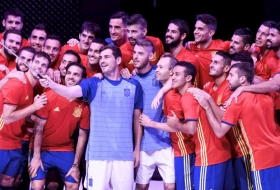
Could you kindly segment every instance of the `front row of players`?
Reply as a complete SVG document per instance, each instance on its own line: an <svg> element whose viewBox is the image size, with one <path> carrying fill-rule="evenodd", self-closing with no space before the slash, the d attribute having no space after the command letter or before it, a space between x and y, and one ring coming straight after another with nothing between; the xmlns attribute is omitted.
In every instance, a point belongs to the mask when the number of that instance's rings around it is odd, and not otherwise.
<svg viewBox="0 0 280 190"><path fill-rule="evenodd" d="M142 181L147 170L144 162L149 151L144 151L140 146L143 133L141 125L145 128L154 128L170 132L174 153L175 177L168 177L173 173L167 169L161 173L167 189L174 189L173 184L176 179L176 189L234 189L235 185L240 189L273 189L280 181L279 145L280 141L278 127L274 121L274 110L279 108L279 98L276 93L265 94L243 93L240 97L238 102L232 102L225 110L225 102L236 88L251 84L254 78L254 71L253 64L242 62L231 65L231 57L225 52L217 52L212 61L209 73L215 80L206 86L203 91L193 87L197 69L189 62L179 62L170 55L163 55L155 68L150 65L149 58L154 52L154 46L149 40L145 39L138 42L135 47L134 58L135 66L141 73L131 79L125 79L120 76L119 66L121 59L121 53L118 47L112 46L103 46L100 51L100 65L103 75L103 79L93 78L82 80L86 75L86 69L78 63L71 63L66 67L65 86L55 83L48 77L39 81L45 89L45 93L35 96L34 100L33 88L38 82L36 75L29 70L24 74L25 84L17 79L9 79L1 90L1 97L3 104L0 137L0 158L1 188L11 188L20 167L22 139L21 127L26 117L34 113L32 118L35 122L34 139L31 144L32 154L29 169L32 182L32 189L43 189L47 172L51 167L56 167L67 189L77 189L80 177L79 166L87 139L89 128L90 132L85 158L87 162L86 176L84 184L87 189L106 189L109 185L114 188L133 189L133 168L139 166L136 177L137 189L146 189L150 179ZM147 95L142 80L152 72L156 72L156 80L161 82L169 90L164 97L164 113L166 117L166 123L152 121L146 112L141 113L142 108L147 110L143 101L143 93ZM23 48L19 55L31 53L32 60L29 65L41 75L45 75L50 61L49 56L41 52L33 53ZM72 136L77 124L79 128L79 135L75 153ZM155 79L151 77L152 86L157 87ZM88 101L80 101L80 97ZM120 171L127 175L119 175ZM90 113L86 103L90 106ZM134 132L134 144L132 141Z"/></svg>

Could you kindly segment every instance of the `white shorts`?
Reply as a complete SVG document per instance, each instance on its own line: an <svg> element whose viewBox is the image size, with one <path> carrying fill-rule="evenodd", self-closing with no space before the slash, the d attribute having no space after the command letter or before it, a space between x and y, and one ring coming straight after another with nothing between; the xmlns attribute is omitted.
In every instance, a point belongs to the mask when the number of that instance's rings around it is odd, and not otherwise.
<svg viewBox="0 0 280 190"><path fill-rule="evenodd" d="M84 187L89 190L101 190L114 189L127 190L131 190L133 189L134 181L133 176L134 170L134 166L133 161L103 161L91 160L87 160L86 163L86 174L84 183Z"/></svg>
<svg viewBox="0 0 280 190"><path fill-rule="evenodd" d="M149 184L156 167L157 166L164 183L175 183L174 159L174 155L173 152L172 147L169 147L164 149L152 151L140 151L140 164L137 170L136 181L137 184Z"/></svg>

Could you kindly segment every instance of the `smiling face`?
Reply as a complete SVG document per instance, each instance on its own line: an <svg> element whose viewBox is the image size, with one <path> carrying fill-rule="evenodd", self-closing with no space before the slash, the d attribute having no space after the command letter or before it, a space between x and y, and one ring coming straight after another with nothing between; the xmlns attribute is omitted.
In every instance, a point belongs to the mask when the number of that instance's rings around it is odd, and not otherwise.
<svg viewBox="0 0 280 190"><path fill-rule="evenodd" d="M179 91L184 88L184 87L187 82L185 74L185 68L181 66L175 66L172 71L173 75L172 76L172 88L177 89Z"/></svg>
<svg viewBox="0 0 280 190"><path fill-rule="evenodd" d="M88 51L88 62L90 65L94 65L99 64L99 60L100 52L101 47L103 47L103 44L101 44L93 42L93 44L92 42Z"/></svg>
<svg viewBox="0 0 280 190"><path fill-rule="evenodd" d="M59 41L54 39L47 39L45 42L44 48L44 52L46 52L50 57L51 58L51 62L54 63L56 62L60 54L61 48L60 50L61 46L61 45Z"/></svg>
<svg viewBox="0 0 280 190"><path fill-rule="evenodd" d="M267 38L269 35L269 27L267 27L263 25L261 25L258 30L256 34L256 38L255 42L256 46L261 47L262 47L266 48L267 42Z"/></svg>
<svg viewBox="0 0 280 190"><path fill-rule="evenodd" d="M24 72L28 71L28 67L26 66L25 65L21 60L22 60L25 62L26 63L30 65L31 61L32 63L32 59L34 55L34 54L28 51L24 50L22 50L19 56L22 59L20 60L18 59L16 59L17 69L18 70Z"/></svg>
<svg viewBox="0 0 280 190"><path fill-rule="evenodd" d="M211 30L209 29L207 25L200 21L197 21L195 25L194 34L195 42L200 43L204 43L208 41L212 38Z"/></svg>
<svg viewBox="0 0 280 190"><path fill-rule="evenodd" d="M176 25L172 23L170 23L167 29L165 36L165 44L170 47L175 47L179 45L181 41L181 37L180 32L177 25Z"/></svg>
<svg viewBox="0 0 280 190"><path fill-rule="evenodd" d="M278 49L280 46L280 31L278 31L278 30L274 28L270 28L269 32L269 36L267 38L267 48L270 49Z"/></svg>
<svg viewBox="0 0 280 190"><path fill-rule="evenodd" d="M106 49L100 52L100 62L99 60L100 67L102 71L105 75L112 73L119 69L119 65L121 60L121 57L115 58L111 49Z"/></svg>
<svg viewBox="0 0 280 190"><path fill-rule="evenodd" d="M233 35L231 39L230 47L229 52L231 54L239 53L240 52L245 51L245 45L243 41L243 38L242 37L237 35Z"/></svg>
<svg viewBox="0 0 280 190"><path fill-rule="evenodd" d="M76 62L78 61L76 56L75 56L71 54L64 54L64 55L59 67L60 73L61 76L64 77L65 77L66 73L66 68L69 63Z"/></svg>
<svg viewBox="0 0 280 190"><path fill-rule="evenodd" d="M161 82L163 83L167 81L170 77L171 71L170 73L170 68L171 64L170 61L171 61L169 57L164 57L160 58L160 59L157 64L156 75L156 80Z"/></svg>
<svg viewBox="0 0 280 190"><path fill-rule="evenodd" d="M19 51L22 41L22 37L20 35L12 33L9 33L4 41L4 45L6 45L12 52L17 53ZM13 56L5 47L4 50L5 54L12 56Z"/></svg>
<svg viewBox="0 0 280 190"><path fill-rule="evenodd" d="M46 40L47 35L45 31L44 30L40 30L34 29L31 34L28 40L29 40L31 46L37 51L42 51L42 49Z"/></svg>
<svg viewBox="0 0 280 190"><path fill-rule="evenodd" d="M41 75L45 75L47 71L49 63L48 59L42 56L38 56L36 55L30 65L37 73L31 72L33 71L29 70L35 78L36 76L37 78L37 74L38 72Z"/></svg>
<svg viewBox="0 0 280 190"><path fill-rule="evenodd" d="M86 50L88 50L91 43L95 38L95 35L92 33L88 31L86 31L85 30L80 34L79 35L80 42L79 43L81 49Z"/></svg>
<svg viewBox="0 0 280 190"><path fill-rule="evenodd" d="M131 46L135 46L137 40L141 39L145 37L147 31L146 29L142 29L142 28L140 24L135 24L133 25L127 26L127 33L128 41L130 42Z"/></svg>
<svg viewBox="0 0 280 190"><path fill-rule="evenodd" d="M113 41L124 40L122 39L126 38L126 29L121 18L113 18L115 19L110 19L109 24L109 33L112 40Z"/></svg>
<svg viewBox="0 0 280 190"><path fill-rule="evenodd" d="M82 74L83 70L80 67L73 65L69 67L65 76L65 82L66 86L74 86L80 83L82 79Z"/></svg>

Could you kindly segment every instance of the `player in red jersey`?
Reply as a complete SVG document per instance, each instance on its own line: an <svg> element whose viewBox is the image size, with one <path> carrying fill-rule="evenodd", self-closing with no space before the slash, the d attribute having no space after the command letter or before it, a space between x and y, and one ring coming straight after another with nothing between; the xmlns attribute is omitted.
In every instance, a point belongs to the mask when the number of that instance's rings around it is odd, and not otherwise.
<svg viewBox="0 0 280 190"><path fill-rule="evenodd" d="M55 68L58 66L58 59L61 53L61 41L60 37L54 34L49 34L51 35L48 35L44 45L43 50L45 52L49 55L51 59L51 63L50 68L54 69Z"/></svg>
<svg viewBox="0 0 280 190"><path fill-rule="evenodd" d="M274 189L278 187L280 180L280 160L278 159L280 155L280 149L279 145L280 141L279 134L277 131L277 126L274 119L274 103L272 98L267 94L259 94L246 92L241 94L238 102L232 102L227 108L224 116L221 122L217 120L208 106L203 107L207 110L209 117L209 121L217 136L221 137L238 122L250 153L252 177L254 189ZM240 86L250 85L252 83L254 76L254 69L250 64L242 63L236 63L231 68L228 79L230 90L234 91L236 89Z"/></svg>
<svg viewBox="0 0 280 190"><path fill-rule="evenodd" d="M229 41L224 41L217 39L213 39L213 35L215 34L217 26L217 21L215 17L209 14L199 14L201 15L197 15L196 20L194 32L195 43L190 44L189 47L190 49L197 58L200 64L200 68L199 73L200 78L198 87L202 89L204 85L205 84L210 81L213 81L213 78L209 76L209 70L210 70L209 66L211 62L212 58L212 57L215 53L215 52L220 50L228 52L230 43Z"/></svg>
<svg viewBox="0 0 280 190"><path fill-rule="evenodd" d="M3 41L4 45L8 47L11 51L16 54L19 50L22 42L22 38L21 33L19 30L12 29L7 31L6 31L3 37ZM8 73L16 67L15 56L6 49L3 47L1 47L0 52L0 65L1 75L1 79Z"/></svg>
<svg viewBox="0 0 280 190"><path fill-rule="evenodd" d="M249 51L251 47L251 45L253 41L253 36L251 30L248 28L239 28L235 30L231 39L230 45L229 52L231 55L237 53L241 52L245 52L250 53Z"/></svg>
<svg viewBox="0 0 280 190"><path fill-rule="evenodd" d="M161 123L153 121L146 115L142 114L140 117L140 123L144 126L154 127L154 128L170 132L171 139L174 153L174 159L176 187L176 189L193 189L193 174L195 158L194 151L194 144L191 139L192 139L192 135L189 135L170 127L165 123ZM172 116L172 110L178 118L183 119L183 111L181 107L181 96L176 89L171 89L165 94L163 105L163 109L165 116ZM177 62L176 58L169 54L163 54L157 64L156 75L156 80L160 81L164 86L170 77L170 73Z"/></svg>
<svg viewBox="0 0 280 190"><path fill-rule="evenodd" d="M41 24L37 24L33 29L28 39L29 42L32 47L37 51L42 51L43 49L43 47L47 37L47 30L45 26L46 25Z"/></svg>
<svg viewBox="0 0 280 190"><path fill-rule="evenodd" d="M225 110L224 105L227 100L230 96L232 92L229 88L229 85L226 79L228 75L230 69L231 63L231 57L228 52L218 51L214 56L211 64L210 65L210 71L209 75L213 77L214 81L207 85L203 90L191 88L187 91L193 93L195 97L200 97L197 99L201 106L206 103L210 107L216 118L222 119ZM251 178L250 166L250 162L249 151L246 145L244 137L241 133L240 126L237 125L232 127L226 135L230 143L231 147L235 180L236 185L238 189L253 189ZM253 60L251 65L253 66ZM251 56L248 54L249 58Z"/></svg>
<svg viewBox="0 0 280 190"><path fill-rule="evenodd" d="M12 29L20 30L20 32L23 26L23 23L24 15L19 9L15 8L12 8L8 10L4 13L4 17L2 23L2 24L5 29L0 35L0 39L1 41L6 31ZM22 42L20 48L27 46L29 46L29 42L25 39L22 39ZM0 46L1 48L1 44Z"/></svg>
<svg viewBox="0 0 280 190"><path fill-rule="evenodd" d="M99 58L100 50L103 46L108 45L106 41L100 38L95 38L90 45L87 56L83 55L80 54L82 60L81 62L86 68L87 74L87 78L90 78L94 76L95 74L100 73L102 72L99 63Z"/></svg>
<svg viewBox="0 0 280 190"><path fill-rule="evenodd" d="M97 24L90 21L85 21L82 25L79 32L79 41L75 40L74 45L67 44L63 46L62 45L60 57L58 59L58 63L60 63L65 52L65 51L69 49L74 51L79 54L87 55L89 47L93 39L98 38L100 35L100 28ZM78 43L75 42L77 41Z"/></svg>
<svg viewBox="0 0 280 190"><path fill-rule="evenodd" d="M178 62L173 70L172 81L172 87L178 90L182 96L181 100L181 104L184 114L185 123L181 124L175 114L173 117L168 117L167 124L179 130L188 134L193 134L194 136L193 140L195 144L195 149L196 159L194 173L194 189L234 189L234 185L232 175L232 166L230 150L230 145L226 137L221 138L217 138L208 121L205 112L191 93L187 92L188 89L193 87L196 71L195 67L191 63L185 62Z"/></svg>
<svg viewBox="0 0 280 190"><path fill-rule="evenodd" d="M162 43L160 39L155 37L150 36L146 36L147 32L147 21L139 14L134 14L129 17L126 24L127 24L127 31L128 41L120 47L122 54L122 61L120 67L121 70L126 68L128 69L130 73L134 70L134 66L132 58L133 56L133 50L137 40L140 39L146 38L152 41L155 47L155 52L153 56L150 61L152 65L155 65L158 61L161 55L164 54L164 48Z"/></svg>
<svg viewBox="0 0 280 190"><path fill-rule="evenodd" d="M15 178L18 173L21 164L22 152L21 148L22 146L22 132L21 127L26 117L28 116L45 105L47 101L45 95L36 96L33 103L33 88L38 81L37 73L33 73L30 69L25 75L26 81L26 85L17 79L11 79L2 87L1 91L1 95L2 107L0 107L0 112L2 113L0 131L0 165L1 181L0 186L3 186L3 188L10 188L13 186ZM44 76L50 63L50 58L46 53L42 52L37 52L33 58L32 62L30 65L35 71Z"/></svg>
<svg viewBox="0 0 280 190"><path fill-rule="evenodd" d="M269 45L267 47L267 39L269 35L269 31L271 26L274 22L275 21L264 21L260 26L256 34L255 46L259 47L260 49L260 53L259 53L257 62L255 68L255 75L262 77L264 80L268 80L270 78L275 75L278 67L278 58L273 50L274 49L271 49Z"/></svg>
<svg viewBox="0 0 280 190"><path fill-rule="evenodd" d="M280 68L279 64L280 62L278 62L278 67L276 71L274 72L275 74L271 80L265 81L258 84L247 85L238 87L232 94L228 101L227 102L227 106L228 104L229 106L234 98L237 103L238 99L238 96L243 92L268 93L267 92L278 90L280 89ZM267 48L272 49L275 53L278 58L280 57L280 23L274 22L273 21L270 27L269 34L267 38Z"/></svg>
<svg viewBox="0 0 280 190"><path fill-rule="evenodd" d="M196 57L187 49L183 46L184 41L185 41L189 34L189 26L187 22L183 20L179 19L173 19L175 20L171 20L168 26L165 36L165 44L169 47L170 53L174 56L175 56L178 61L184 61L192 63L196 67L197 73L196 78L195 85L199 84L199 63Z"/></svg>
<svg viewBox="0 0 280 190"><path fill-rule="evenodd" d="M57 94L52 90L45 93L48 100L46 106L36 112L35 127L34 154L29 167L29 171L32 178L32 189L43 189L45 182L45 177L48 169L55 167L59 170L60 176L64 181L67 189L78 189L79 175L79 166L84 148L86 144L89 127L89 109L86 102L75 99L69 100ZM73 62L66 67L67 72L65 79L66 86L73 86L79 83L84 78L86 78L86 68L79 63ZM79 127L79 132L78 143L74 154L74 144L72 136L77 126Z"/></svg>

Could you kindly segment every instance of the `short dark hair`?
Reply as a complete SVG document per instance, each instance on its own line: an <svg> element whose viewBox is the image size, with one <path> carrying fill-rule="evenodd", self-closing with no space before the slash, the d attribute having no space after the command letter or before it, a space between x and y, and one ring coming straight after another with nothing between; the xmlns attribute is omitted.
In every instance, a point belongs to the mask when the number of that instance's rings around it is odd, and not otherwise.
<svg viewBox="0 0 280 190"><path fill-rule="evenodd" d="M254 62L252 58L249 53L245 52L238 52L240 53L236 53L232 55L232 61L241 62L245 62L250 63L253 67L254 63Z"/></svg>
<svg viewBox="0 0 280 190"><path fill-rule="evenodd" d="M81 63L81 59L79 55L79 54L72 50L66 50L64 54L65 56L67 54L75 56L77 59L77 61L75 62Z"/></svg>
<svg viewBox="0 0 280 190"><path fill-rule="evenodd" d="M147 22L143 17L141 14L134 14L130 16L127 20L127 26L136 25L134 24L139 24L142 28L143 29L147 28Z"/></svg>
<svg viewBox="0 0 280 190"><path fill-rule="evenodd" d="M67 73L69 68L72 66L76 66L82 69L82 79L86 78L87 76L86 67L81 64L82 63L76 62L73 62L69 63L66 67L66 73Z"/></svg>
<svg viewBox="0 0 280 190"><path fill-rule="evenodd" d="M243 42L246 45L247 44L251 45L253 42L253 34L249 28L239 28L235 30L233 34L241 37Z"/></svg>
<svg viewBox="0 0 280 190"><path fill-rule="evenodd" d="M271 26L270 28L274 28L274 29L278 30L279 34L280 32L280 23L278 22L273 22L272 21Z"/></svg>
<svg viewBox="0 0 280 190"><path fill-rule="evenodd" d="M174 56L169 53L165 53L159 58L169 58L170 60L170 65L169 70L170 70L175 67L178 61Z"/></svg>
<svg viewBox="0 0 280 190"><path fill-rule="evenodd" d="M115 59L119 57L122 57L122 55L121 51L119 47L115 46L106 45L106 46L101 47L100 52L104 51L105 50L110 49L111 50L113 55L115 58Z"/></svg>
<svg viewBox="0 0 280 190"><path fill-rule="evenodd" d="M126 25L128 17L129 17L129 14L123 11L120 11L116 12L110 16L110 19L122 19L122 23L125 25Z"/></svg>
<svg viewBox="0 0 280 190"><path fill-rule="evenodd" d="M239 78L240 77L245 76L247 80L247 82L252 83L252 82L254 78L255 73L254 72L254 67L250 64L245 62L241 63L243 62L239 63L237 63L231 66L231 70L233 68L237 68L237 73Z"/></svg>
<svg viewBox="0 0 280 190"><path fill-rule="evenodd" d="M55 40L59 41L60 45L60 48L62 46L61 39L58 35L54 34L51 34L47 35L47 36L46 40L51 39L51 40Z"/></svg>
<svg viewBox="0 0 280 190"><path fill-rule="evenodd" d="M3 37L4 40L6 40L9 33L10 34L13 33L11 34L16 34L22 37L22 34L20 30L12 29L7 30L4 34Z"/></svg>
<svg viewBox="0 0 280 190"><path fill-rule="evenodd" d="M101 44L104 46L109 44L104 40L105 39L100 38L96 38L90 43L94 43Z"/></svg>
<svg viewBox="0 0 280 190"><path fill-rule="evenodd" d="M188 23L184 20L180 19L176 19L172 20L169 22L177 26L180 33L181 36L183 33L186 33L187 37L189 34L189 27Z"/></svg>
<svg viewBox="0 0 280 190"><path fill-rule="evenodd" d="M273 22L274 23L276 21L268 20L266 21L265 21L260 25L263 25L270 28Z"/></svg>
<svg viewBox="0 0 280 190"><path fill-rule="evenodd" d="M192 77L191 84L194 84L195 80L196 72L196 68L192 63L184 61L180 61L178 62L177 62L176 66L181 66L185 68L184 75L185 73L185 76L191 75Z"/></svg>
<svg viewBox="0 0 280 190"><path fill-rule="evenodd" d="M48 68L50 68L51 64L51 60L50 56L46 53L42 51L38 51L40 52L35 52L34 56L33 57L32 61L34 61L35 57L43 57L47 59L48 61Z"/></svg>
<svg viewBox="0 0 280 190"><path fill-rule="evenodd" d="M218 51L217 50L216 55L222 56L220 57L223 57L224 63L226 66L230 66L231 64L232 56L227 52L222 51Z"/></svg>
<svg viewBox="0 0 280 190"><path fill-rule="evenodd" d="M40 30L45 32L47 35L47 29L45 25L41 23L40 23L36 25L35 25L33 29L32 30L32 31L36 29L36 30Z"/></svg>
<svg viewBox="0 0 280 190"><path fill-rule="evenodd" d="M21 48L18 54L20 56L22 52L22 51L26 51L34 54L35 56L36 51L33 47L29 46L24 46L26 47Z"/></svg>
<svg viewBox="0 0 280 190"><path fill-rule="evenodd" d="M21 17L21 21L23 22L24 18L24 14L17 8L10 8L12 9L8 9L4 14L4 20L7 20L8 16L12 16L10 15L17 17Z"/></svg>
<svg viewBox="0 0 280 190"><path fill-rule="evenodd" d="M209 14L200 14L196 16L196 21L200 21L208 26L209 29L212 30L216 31L217 27L217 19L213 16Z"/></svg>
<svg viewBox="0 0 280 190"><path fill-rule="evenodd" d="M152 41L146 38L142 38L144 39L140 39L136 41L136 45L143 47L147 47L151 48L153 54L155 51L155 47Z"/></svg>
<svg viewBox="0 0 280 190"><path fill-rule="evenodd" d="M100 28L97 24L90 21L85 21L82 25L79 32L80 34L84 31L90 32L91 33L95 35L95 39L96 38L100 36Z"/></svg>

